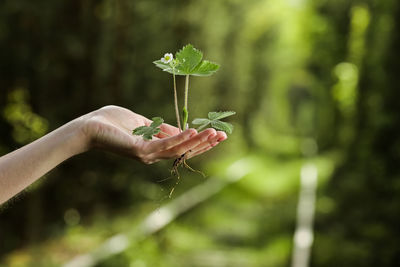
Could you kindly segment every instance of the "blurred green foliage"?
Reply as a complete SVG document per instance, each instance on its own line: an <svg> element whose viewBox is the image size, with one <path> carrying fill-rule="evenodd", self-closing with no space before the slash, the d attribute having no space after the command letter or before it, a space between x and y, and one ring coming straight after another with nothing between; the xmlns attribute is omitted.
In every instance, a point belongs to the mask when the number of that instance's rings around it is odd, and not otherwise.
<svg viewBox="0 0 400 267"><path fill-rule="evenodd" d="M238 113L232 120L236 130L228 141L207 154L190 161L194 167L212 175L223 172L230 163L244 156L252 158L254 173L183 216L162 231L143 241L133 242L126 251L103 262L98 266L289 266L295 220L300 167L307 160L316 161L320 173L314 243L310 266L399 266L400 178L398 163L400 159L400 120L399 89L400 6L397 0L308 0L219 0L213 1L175 0L171 1L73 0L2 0L0 6L0 151L4 154L39 137L78 116L108 104L124 106L147 117L162 116L168 123L175 124L171 76L155 68L152 62L168 52L176 51L188 42L203 51L210 60L221 63L221 69L210 79L191 79L190 105L192 117L204 117L209 110L234 110ZM109 154L90 152L69 160L48 174L22 197L3 207L0 216L0 266L56 266L75 255L92 249L108 236L128 228L163 203L174 181L157 182L168 177L172 162L162 162L149 167ZM204 181L194 174L185 173L176 191L180 193ZM179 88L183 88L183 79L178 77Z"/></svg>
<svg viewBox="0 0 400 267"><path fill-rule="evenodd" d="M8 102L4 109L4 118L13 128L12 136L15 141L20 144L25 144L29 143L42 136L47 132L48 126L48 122L43 118L32 112L29 104L28 91L22 88L17 88L10 93L8 97Z"/></svg>

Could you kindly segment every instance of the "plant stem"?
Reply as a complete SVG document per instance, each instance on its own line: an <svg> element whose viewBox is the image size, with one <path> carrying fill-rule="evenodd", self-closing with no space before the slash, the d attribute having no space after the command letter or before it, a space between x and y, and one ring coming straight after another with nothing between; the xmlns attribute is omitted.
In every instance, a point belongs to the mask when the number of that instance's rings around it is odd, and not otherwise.
<svg viewBox="0 0 400 267"><path fill-rule="evenodd" d="M208 126L208 124L205 124L201 126L196 129L199 133L200 131Z"/></svg>
<svg viewBox="0 0 400 267"><path fill-rule="evenodd" d="M177 93L176 84L175 69L173 68L173 75L174 91L174 98L175 110L177 122L177 125L180 131L182 131L182 129L180 123L179 109L178 104Z"/></svg>
<svg viewBox="0 0 400 267"><path fill-rule="evenodd" d="M167 133L163 131L161 131L159 132L169 137L170 137L172 136Z"/></svg>
<svg viewBox="0 0 400 267"><path fill-rule="evenodd" d="M184 98L185 96L184 102L183 117L184 115L183 122L183 129L184 131L187 127L188 115L188 99L189 81L189 75L186 75L185 84L185 93Z"/></svg>
<svg viewBox="0 0 400 267"><path fill-rule="evenodd" d="M183 122L183 130L186 130L187 126L186 128L188 119L188 113L186 108L184 107L182 112Z"/></svg>
<svg viewBox="0 0 400 267"><path fill-rule="evenodd" d="M188 107L187 106L188 101L188 97L189 81L189 75L186 75L185 86L185 99L184 106L187 110Z"/></svg>

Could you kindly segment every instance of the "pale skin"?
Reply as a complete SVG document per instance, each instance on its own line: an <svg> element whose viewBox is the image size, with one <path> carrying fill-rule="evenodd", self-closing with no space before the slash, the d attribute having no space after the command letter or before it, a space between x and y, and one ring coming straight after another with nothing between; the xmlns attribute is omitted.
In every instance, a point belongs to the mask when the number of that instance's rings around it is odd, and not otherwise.
<svg viewBox="0 0 400 267"><path fill-rule="evenodd" d="M152 121L127 109L116 106L107 106L82 116L66 124L33 142L0 158L0 204L5 202L23 190L65 160L73 156L95 148L105 150L136 159L146 164L151 164L164 159L174 159L185 153L188 159L205 152L227 138L225 133L211 129L207 129L199 133L194 129L189 129L181 133L178 128L165 123L160 126L162 132L157 135L150 141L144 141L142 137L132 135L132 130L139 126L150 125Z"/></svg>

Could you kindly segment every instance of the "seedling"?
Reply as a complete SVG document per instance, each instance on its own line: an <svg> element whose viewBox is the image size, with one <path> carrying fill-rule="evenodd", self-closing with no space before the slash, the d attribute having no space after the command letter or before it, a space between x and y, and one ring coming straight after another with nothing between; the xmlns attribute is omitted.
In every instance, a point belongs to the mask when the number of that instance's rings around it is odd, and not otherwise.
<svg viewBox="0 0 400 267"><path fill-rule="evenodd" d="M207 60L203 60L203 53L199 50L188 44L176 53L174 58L171 53L167 53L159 60L154 61L153 63L164 71L173 75L174 100L175 112L178 127L181 132L190 127L188 121L189 117L188 101L189 89L189 76L210 76L216 72L220 66L216 63ZM199 131L210 125L211 127L225 132L231 134L233 130L233 125L229 123L220 120L236 113L233 111L221 111L219 112L208 112L208 118L197 118L192 121L192 124L199 125L197 130ZM151 140L153 136L161 132L159 126L163 123L163 119L159 117L155 117L152 124L149 126L141 126L133 130L133 135L142 135L145 140ZM184 103L182 110L182 121L179 112L178 98L176 82L176 75L180 75L185 76ZM179 181L179 173L177 168L182 165L191 170L198 172L190 167L186 162L186 152L174 161L172 174L177 176ZM173 188L170 194L171 195L174 189Z"/></svg>
<svg viewBox="0 0 400 267"><path fill-rule="evenodd" d="M165 121L160 117L155 117L151 119L153 121L150 126L141 126L134 129L133 132L134 135L142 135L144 140L151 140L153 135L155 135L161 132L161 129L158 127Z"/></svg>
<svg viewBox="0 0 400 267"><path fill-rule="evenodd" d="M189 44L176 53L175 60L171 53L166 53L162 59L153 62L156 66L173 75L174 98L175 110L177 125L180 130L186 130L188 127L188 119L189 115L188 106L189 84L189 79L190 75L195 76L209 76L215 73L219 68L218 64L203 59L203 53ZM196 125L200 125L199 130L203 129L210 124L215 129L224 131L230 134L233 130L233 125L219 120L235 114L232 110L226 112L209 112L208 119L195 119L192 123ZM182 110L182 125L180 119L178 101L176 83L176 75L181 75L185 76L184 106ZM154 135L158 133L157 130L160 124L155 128L153 124L149 126L140 126L133 131L133 134L138 135L143 135L145 140L151 140L151 132ZM162 118L156 117L158 122Z"/></svg>

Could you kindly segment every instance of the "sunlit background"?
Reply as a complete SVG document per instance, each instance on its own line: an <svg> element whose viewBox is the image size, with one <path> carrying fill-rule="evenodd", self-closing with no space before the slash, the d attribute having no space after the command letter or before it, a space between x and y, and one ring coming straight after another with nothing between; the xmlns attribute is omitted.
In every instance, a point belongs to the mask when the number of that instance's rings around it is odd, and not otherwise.
<svg viewBox="0 0 400 267"><path fill-rule="evenodd" d="M34 140L76 117L109 104L123 106L147 117L162 116L170 125L175 123L172 77L151 64L168 52L174 53L188 42L202 50L205 58L221 64L220 70L211 77L193 77L190 84L189 108L191 117L203 117L211 110L235 110L238 114L228 119L236 128L228 140L208 153L187 161L192 167L205 173L207 178L182 168L180 180L170 200L168 196L176 182L176 176L169 179L172 160L147 166L134 161L96 150L74 157L57 167L15 199L2 206L0 212L0 267L94 266L101 267L122 266L137 267L156 266L221 267L400 266L400 139L398 135L400 126L400 57L400 10L398 0L216 0L212 1L178 0L57 0L1 0L0 6L0 156ZM182 103L184 81L178 78L179 96Z"/></svg>

